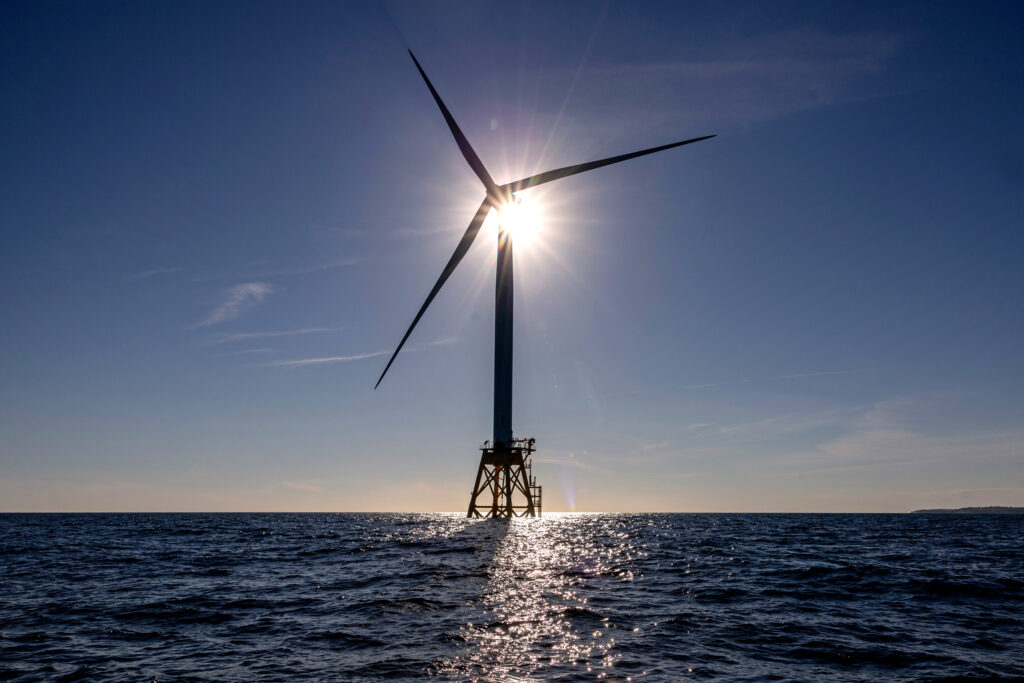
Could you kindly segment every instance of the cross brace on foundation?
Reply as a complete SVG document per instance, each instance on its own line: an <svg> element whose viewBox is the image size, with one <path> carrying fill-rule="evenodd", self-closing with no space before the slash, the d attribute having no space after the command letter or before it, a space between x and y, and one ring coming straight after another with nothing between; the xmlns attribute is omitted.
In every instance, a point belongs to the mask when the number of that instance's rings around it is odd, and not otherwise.
<svg viewBox="0 0 1024 683"><path fill-rule="evenodd" d="M512 446L494 445L488 442L481 448L482 454L467 514L471 518L540 517L542 508L542 490L532 475L532 464L529 459L534 450L535 439L513 440Z"/></svg>

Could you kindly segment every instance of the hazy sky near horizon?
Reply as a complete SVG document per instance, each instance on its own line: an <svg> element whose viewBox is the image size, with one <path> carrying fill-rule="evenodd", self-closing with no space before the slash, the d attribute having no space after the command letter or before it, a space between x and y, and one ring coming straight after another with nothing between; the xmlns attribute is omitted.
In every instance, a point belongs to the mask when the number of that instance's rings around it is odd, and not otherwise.
<svg viewBox="0 0 1024 683"><path fill-rule="evenodd" d="M0 321L0 510L465 510L482 440L490 437L495 228L492 221L432 306L377 392L373 384L483 197L482 188L462 159L406 51L412 48L497 181L705 134L718 138L552 183L529 192L543 219L534 241L516 248L515 434L538 438L535 470L549 511L904 511L912 508L1024 503L1024 35L1020 3L353 3L6 3L0 9Z"/></svg>

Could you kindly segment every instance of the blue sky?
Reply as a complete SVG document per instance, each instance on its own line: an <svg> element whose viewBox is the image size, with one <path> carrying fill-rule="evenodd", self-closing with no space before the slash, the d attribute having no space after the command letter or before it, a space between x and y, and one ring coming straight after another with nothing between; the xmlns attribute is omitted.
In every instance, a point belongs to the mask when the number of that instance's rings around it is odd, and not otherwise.
<svg viewBox="0 0 1024 683"><path fill-rule="evenodd" d="M372 385L483 197L482 188L461 157L405 50L413 49L497 181L714 132L719 138L548 184L529 193L542 225L516 252L516 435L537 437L536 470L548 510L777 511L901 511L921 507L1024 503L1024 270L1020 266L1024 217L1024 42L1019 4L854 3L556 3L5 4L0 11L0 219L4 245L0 257L0 510L464 510L482 440L489 438L495 229L492 221L426 315L378 391Z"/></svg>

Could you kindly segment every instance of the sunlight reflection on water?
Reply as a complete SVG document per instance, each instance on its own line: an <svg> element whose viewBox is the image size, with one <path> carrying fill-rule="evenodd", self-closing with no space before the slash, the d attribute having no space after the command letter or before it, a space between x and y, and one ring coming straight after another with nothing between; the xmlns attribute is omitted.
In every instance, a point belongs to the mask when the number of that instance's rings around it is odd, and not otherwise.
<svg viewBox="0 0 1024 683"><path fill-rule="evenodd" d="M602 679L620 655L612 652L616 637L608 631L609 619L588 609L588 594L596 577L615 575L626 582L634 578L629 564L635 552L627 533L609 534L601 519L594 514L549 514L543 518L481 522L508 527L492 556L489 578L481 600L483 622L464 625L460 634L467 644L466 652L439 666L440 672L493 680L514 680L518 677L531 677L550 667L583 666L588 674Z"/></svg>

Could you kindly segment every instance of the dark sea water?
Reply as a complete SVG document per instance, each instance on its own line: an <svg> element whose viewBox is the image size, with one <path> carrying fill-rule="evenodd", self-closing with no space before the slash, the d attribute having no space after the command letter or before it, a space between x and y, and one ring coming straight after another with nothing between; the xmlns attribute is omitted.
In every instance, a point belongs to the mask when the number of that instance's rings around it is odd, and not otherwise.
<svg viewBox="0 0 1024 683"><path fill-rule="evenodd" d="M1 515L0 525L0 680L37 681L464 680L861 680L1022 679L1024 675L1024 516L622 514L549 515L540 520L476 521L442 514L114 514L110 515Z"/></svg>

